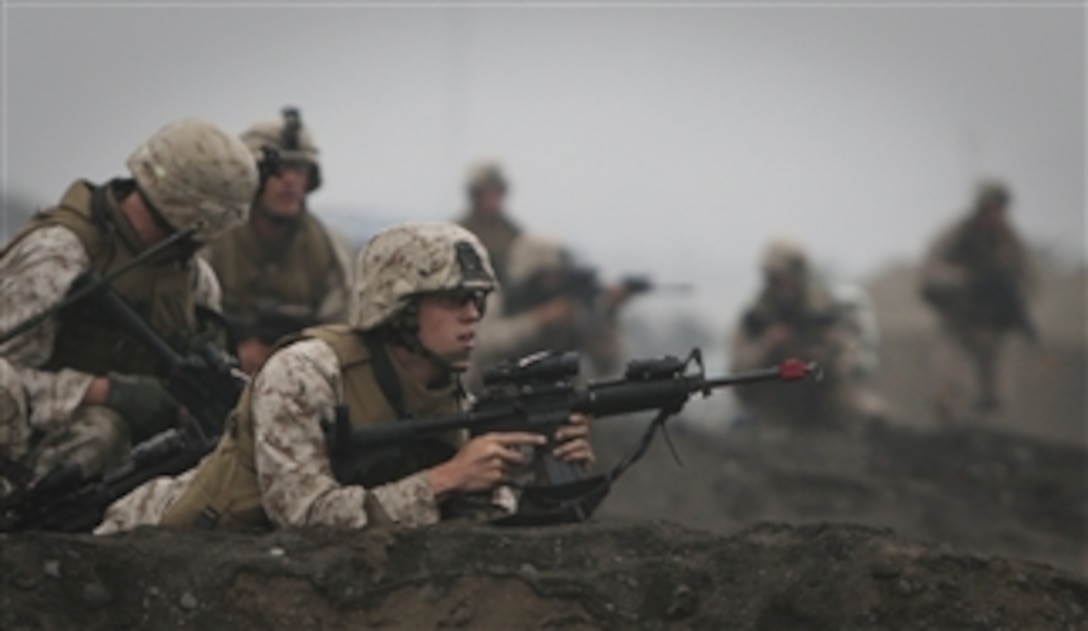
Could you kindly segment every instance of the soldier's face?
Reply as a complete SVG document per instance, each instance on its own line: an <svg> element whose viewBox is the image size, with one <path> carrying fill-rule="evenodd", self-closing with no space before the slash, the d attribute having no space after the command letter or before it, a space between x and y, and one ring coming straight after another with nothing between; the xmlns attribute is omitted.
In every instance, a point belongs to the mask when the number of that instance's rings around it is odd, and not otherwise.
<svg viewBox="0 0 1088 631"><path fill-rule="evenodd" d="M767 275L767 281L774 298L781 303L786 304L792 303L798 300L801 295L801 284L799 280L795 275L788 273L776 273Z"/></svg>
<svg viewBox="0 0 1088 631"><path fill-rule="evenodd" d="M980 213L982 225L990 229L996 229L1002 227L1006 224L1007 216L1007 206L1004 204L989 204L982 207Z"/></svg>
<svg viewBox="0 0 1088 631"><path fill-rule="evenodd" d="M303 210L305 197L309 182L309 171L308 166L302 163L286 163L278 173L269 177L260 196L260 204L264 210L275 216L283 218L290 218L298 216Z"/></svg>
<svg viewBox="0 0 1088 631"><path fill-rule="evenodd" d="M501 188L493 186L485 186L476 191L473 197L474 205L476 212L489 216L497 216L502 214L504 205L505 193Z"/></svg>
<svg viewBox="0 0 1088 631"><path fill-rule="evenodd" d="M418 299L419 340L424 347L446 360L460 370L467 369L470 355L476 344L476 328L481 317L480 296L465 292L443 292L424 296Z"/></svg>

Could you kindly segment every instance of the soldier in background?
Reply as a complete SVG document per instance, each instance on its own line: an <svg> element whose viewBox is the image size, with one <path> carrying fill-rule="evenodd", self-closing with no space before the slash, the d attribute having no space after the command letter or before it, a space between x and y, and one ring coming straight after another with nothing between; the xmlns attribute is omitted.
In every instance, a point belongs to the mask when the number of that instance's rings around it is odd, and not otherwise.
<svg viewBox="0 0 1088 631"><path fill-rule="evenodd" d="M498 163L484 160L470 169L466 184L469 208L459 223L479 238L488 252L503 290L492 296L487 316L481 324L479 350L473 371L467 381L472 390L480 386L480 372L501 361L543 350L580 351L588 362L591 375L605 375L618 366L620 359L620 340L617 315L620 308L635 292L622 285L598 286L595 276L589 277L586 269L575 266L568 249L560 242L525 231L507 215L506 200L510 188L508 179Z"/></svg>
<svg viewBox="0 0 1088 631"><path fill-rule="evenodd" d="M841 426L884 415L883 404L876 395L862 387L861 379L873 365L861 332L872 327L856 320L856 307L841 304L832 290L814 274L808 255L799 243L777 239L765 249L762 266L764 283L754 303L746 309L732 337L732 370L740 372L773 365L787 358L799 358L820 363L823 373L822 380L807 381L785 390L769 389L758 386L738 389L736 393L748 416L760 423L770 422L798 426Z"/></svg>
<svg viewBox="0 0 1088 631"><path fill-rule="evenodd" d="M508 252L507 281L503 291L495 293L481 324L474 368L469 374L468 385L472 390L479 389L481 372L502 361L542 351L576 351L582 354L586 377L599 377L614 372L622 360L619 309L633 293L622 285L608 286L600 284L591 269L576 266L568 249L556 240L528 233L521 233L512 243Z"/></svg>
<svg viewBox="0 0 1088 631"><path fill-rule="evenodd" d="M277 150L279 163L254 200L248 223L237 227L210 245L204 254L217 273L223 288L223 310L236 335L240 364L251 375L264 363L278 338L316 323L343 321L347 313L350 263L347 250L307 207L307 196L321 185L321 171L313 138L308 128L303 126L298 110L285 107L282 119L255 124L242 134L241 139L259 159L264 159L262 151L267 147Z"/></svg>
<svg viewBox="0 0 1088 631"><path fill-rule="evenodd" d="M131 175L98 185L81 179L71 184L57 206L35 214L27 227L0 251L0 335L57 306L87 273L104 276L132 263L137 256L182 230L199 225L197 233L140 262L111 282L112 288L141 314L155 331L180 353L187 355L206 333L201 309L218 310L221 292L212 269L193 254L202 244L244 220L259 183L258 168L250 151L237 138L206 122L188 118L163 127L136 149L126 162ZM121 465L127 458L130 446L169 428L179 420L180 404L169 395L156 373L162 368L154 355L124 329L92 295L55 312L38 325L0 344L0 495L37 480L60 464L78 466L86 478Z"/></svg>
<svg viewBox="0 0 1088 631"><path fill-rule="evenodd" d="M936 366L939 383L936 400L938 418L946 422L969 420L996 412L1001 404L999 389L999 362L1007 339L1017 331L1032 339L1037 336L1026 304L1031 283L1030 258L1021 238L1008 219L1011 194L1006 183L987 179L978 184L973 206L964 217L942 233L930 247L922 271L920 294L938 315L940 335Z"/></svg>
<svg viewBox="0 0 1088 631"><path fill-rule="evenodd" d="M508 181L500 165L496 162L481 161L470 168L466 184L466 194L469 207L458 223L474 234L482 243L488 252L499 282L504 283L506 278L509 250L514 241L522 232L522 228L507 215L506 200L509 190Z"/></svg>

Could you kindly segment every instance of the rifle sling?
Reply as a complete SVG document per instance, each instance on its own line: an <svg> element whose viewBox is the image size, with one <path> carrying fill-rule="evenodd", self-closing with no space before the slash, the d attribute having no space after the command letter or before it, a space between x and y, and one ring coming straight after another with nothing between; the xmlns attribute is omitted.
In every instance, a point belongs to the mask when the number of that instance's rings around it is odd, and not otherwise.
<svg viewBox="0 0 1088 631"><path fill-rule="evenodd" d="M405 405L404 392L386 349L376 334L369 332L365 332L360 335L370 354L373 365L375 378L380 390L391 406L398 419L409 419L410 415Z"/></svg>

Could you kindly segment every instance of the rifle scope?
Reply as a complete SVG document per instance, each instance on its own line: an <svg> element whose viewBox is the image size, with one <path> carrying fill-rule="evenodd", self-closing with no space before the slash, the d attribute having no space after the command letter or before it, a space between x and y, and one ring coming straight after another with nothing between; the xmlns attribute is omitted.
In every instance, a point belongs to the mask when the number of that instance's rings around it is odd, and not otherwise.
<svg viewBox="0 0 1088 631"><path fill-rule="evenodd" d="M503 362L486 371L483 376L484 386L507 385L527 385L545 383L553 383L578 376L579 368L579 360L577 352L559 353L544 351L517 360Z"/></svg>

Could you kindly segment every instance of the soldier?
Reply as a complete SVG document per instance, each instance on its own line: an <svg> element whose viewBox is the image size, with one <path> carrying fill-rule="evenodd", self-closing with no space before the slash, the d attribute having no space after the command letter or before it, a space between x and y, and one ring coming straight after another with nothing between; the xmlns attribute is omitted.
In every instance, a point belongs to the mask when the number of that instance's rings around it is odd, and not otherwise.
<svg viewBox="0 0 1088 631"><path fill-rule="evenodd" d="M509 188L507 179L500 165L495 162L483 161L471 167L466 184L466 194L470 207L458 223L478 237L487 250L499 281L503 285L506 281L508 256L511 245L522 231L521 227L508 216L505 203Z"/></svg>
<svg viewBox="0 0 1088 631"><path fill-rule="evenodd" d="M278 166L265 182L254 201L248 223L238 226L211 244L204 254L217 273L223 289L223 310L236 333L239 359L244 371L252 375L267 358L277 338L319 322L343 322L347 314L349 278L348 254L343 246L307 207L306 196L321 185L321 174L316 147L309 129L302 125L298 110L285 107L282 120L257 123L243 133L241 138L260 160L266 147L278 151Z"/></svg>
<svg viewBox="0 0 1088 631"><path fill-rule="evenodd" d="M217 310L221 293L212 269L193 254L203 243L244 220L259 181L257 165L248 149L236 138L206 122L188 118L163 127L136 149L126 162L131 175L99 185L80 179L71 184L57 206L36 214L22 232L0 251L0 331L7 332L59 303L85 273L106 275L122 268L147 249L196 224L200 231L134 266L112 282L112 288L137 309L166 341L184 354L196 340L202 324L200 307ZM39 478L59 464L77 464L87 477L123 463L131 445L175 424L180 408L155 375L159 367L156 358L124 330L91 297L73 303L51 315L39 325L0 343L0 494Z"/></svg>
<svg viewBox="0 0 1088 631"><path fill-rule="evenodd" d="M615 313L632 294L620 286L605 286L600 293L601 300L588 305L569 292L554 290L577 272L565 247L555 241L526 232L507 215L505 201L510 188L507 178L498 162L482 161L471 168L465 185L470 207L459 223L475 234L488 250L498 278L507 293L530 298L511 301L496 295L488 309L489 315L481 326L480 353L468 380L471 387L478 387L481 371L502 360L541 350L579 350L590 359L590 367L595 374L605 374L619 364L619 335Z"/></svg>
<svg viewBox="0 0 1088 631"><path fill-rule="evenodd" d="M472 234L450 223L408 223L385 230L372 238L357 259L353 307L348 324L311 328L295 339L284 340L244 392L235 415L217 449L192 472L174 480L155 480L112 506L99 534L150 523L181 526L282 527L316 525L361 528L377 525L422 526L454 513L466 494L487 493L470 514L486 517L507 514L516 507L516 496L502 482L527 461L519 448L543 444L541 436L529 433L491 433L466 441L460 433L447 436L441 444L418 444L405 449L391 465L371 472L360 484L342 484L333 474L321 422L332 419L335 405L346 402L352 424L358 426L455 412L463 405L457 376L466 369L486 296L497 286L484 248ZM591 463L587 418L575 414L557 437L563 441L554 453L569 462Z"/></svg>
<svg viewBox="0 0 1088 631"><path fill-rule="evenodd" d="M509 250L507 282L502 292L496 293L481 324L476 360L468 380L471 389L479 389L482 372L501 361L547 350L560 352L579 351L586 362L584 374L588 377L603 376L615 370L621 363L619 308L632 294L622 286L602 286L591 269L576 266L567 248L557 241L529 233L522 233L513 241Z"/></svg>
<svg viewBox="0 0 1088 631"><path fill-rule="evenodd" d="M759 422L773 422L799 426L831 425L838 426L882 415L882 405L876 395L861 388L857 378L867 369L857 324L813 272L808 256L798 243L777 239L766 248L762 265L764 284L754 304L746 310L732 338L732 369L739 372L774 364L792 356L814 361L821 365L824 374L820 381L806 381L784 391L764 389L757 387L737 389L736 393L749 415Z"/></svg>
<svg viewBox="0 0 1088 631"><path fill-rule="evenodd" d="M1000 404L998 372L1002 349L1010 334L1018 331L1033 340L1035 332L1027 307L1031 276L1029 254L1007 215L1012 197L1007 185L997 180L986 180L978 183L974 206L967 215L941 234L929 249L922 271L921 295L938 315L940 335L937 371L939 382L936 403L938 417L945 422L961 421L996 412ZM975 392L973 404L969 393L972 388Z"/></svg>

